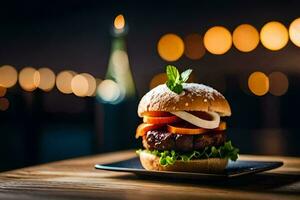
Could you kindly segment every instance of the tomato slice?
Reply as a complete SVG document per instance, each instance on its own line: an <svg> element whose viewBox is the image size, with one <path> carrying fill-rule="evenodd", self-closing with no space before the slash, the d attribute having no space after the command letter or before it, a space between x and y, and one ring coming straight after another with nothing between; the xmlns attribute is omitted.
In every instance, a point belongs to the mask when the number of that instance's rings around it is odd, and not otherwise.
<svg viewBox="0 0 300 200"><path fill-rule="evenodd" d="M212 130L209 130L211 129L206 129L198 127L188 123L178 123L180 124L168 125L167 124L167 128L170 133L179 134L190 134L188 135L201 134L205 133ZM218 131L222 131L226 130L226 122L221 122L218 128L214 129L212 129Z"/></svg>
<svg viewBox="0 0 300 200"><path fill-rule="evenodd" d="M219 127L218 127L215 129L213 130L222 131L223 131L227 129L227 125L226 122L222 122L224 121L220 122Z"/></svg>
<svg viewBox="0 0 300 200"><path fill-rule="evenodd" d="M182 124L178 124L172 125L168 125L167 128L170 133L179 134L188 134L192 135L196 134L200 134L210 131L207 129L202 128L186 123Z"/></svg>
<svg viewBox="0 0 300 200"><path fill-rule="evenodd" d="M174 123L182 120L176 116L172 115L174 116L162 117L155 117L145 116L143 117L143 121L144 123L155 124L165 124Z"/></svg>
<svg viewBox="0 0 300 200"><path fill-rule="evenodd" d="M158 129L164 126L164 124L155 124L143 123L139 125L136 130L136 134L135 137L137 138L146 134L148 131Z"/></svg>
<svg viewBox="0 0 300 200"><path fill-rule="evenodd" d="M146 111L148 112L144 112L142 115L142 116L155 117L164 117L173 116L171 113L162 111Z"/></svg>

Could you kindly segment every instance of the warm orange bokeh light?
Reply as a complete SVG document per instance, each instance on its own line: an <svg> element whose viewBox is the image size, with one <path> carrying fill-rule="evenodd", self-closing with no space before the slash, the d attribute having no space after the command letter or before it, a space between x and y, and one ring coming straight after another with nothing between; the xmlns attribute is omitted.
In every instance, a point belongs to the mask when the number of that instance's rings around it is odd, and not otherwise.
<svg viewBox="0 0 300 200"><path fill-rule="evenodd" d="M242 24L235 29L232 37L234 46L239 50L243 52L249 52L255 49L259 43L259 34L255 27L251 26L253 25L246 24Z"/></svg>
<svg viewBox="0 0 300 200"><path fill-rule="evenodd" d="M35 86L43 90L44 91L48 91L52 90L55 85L55 75L53 71L51 69L47 68L40 68L37 72L34 77L34 80Z"/></svg>
<svg viewBox="0 0 300 200"><path fill-rule="evenodd" d="M289 30L290 41L291 40L296 46L300 47L300 18L295 19L290 25Z"/></svg>
<svg viewBox="0 0 300 200"><path fill-rule="evenodd" d="M21 70L19 74L19 83L22 88L26 91L32 91L36 89L37 88L35 83L39 78L39 74L37 70L31 67L26 67Z"/></svg>
<svg viewBox="0 0 300 200"><path fill-rule="evenodd" d="M0 86L0 97L6 96L5 95L7 91L8 90L4 87Z"/></svg>
<svg viewBox="0 0 300 200"><path fill-rule="evenodd" d="M114 21L114 26L116 29L120 29L119 30L124 28L125 26L125 19L123 15L121 14L120 14L117 16L116 17Z"/></svg>
<svg viewBox="0 0 300 200"><path fill-rule="evenodd" d="M184 54L189 58L195 60L199 59L204 56L205 52L205 48L203 43L203 39L201 35L195 33L193 34L187 35L184 39L185 49Z"/></svg>
<svg viewBox="0 0 300 200"><path fill-rule="evenodd" d="M175 61L177 60L183 55L184 51L184 43L182 39L179 36L175 34L170 33L162 36L159 41L158 44L157 49L158 47L158 52L161 58L167 61Z"/></svg>
<svg viewBox="0 0 300 200"><path fill-rule="evenodd" d="M0 111L6 111L9 107L10 104L8 99L6 98L0 98Z"/></svg>
<svg viewBox="0 0 300 200"><path fill-rule="evenodd" d="M91 74L85 73L80 74L85 77L88 82L88 90L85 96L92 96L96 94L96 80Z"/></svg>
<svg viewBox="0 0 300 200"><path fill-rule="evenodd" d="M8 88L9 88L15 85L17 81L18 74L15 68L9 65L4 65L0 67L0 86L2 86Z"/></svg>
<svg viewBox="0 0 300 200"><path fill-rule="evenodd" d="M264 73L260 72L254 72L249 76L248 81L248 86L251 92L256 95L259 96L265 95L269 90L269 80L267 76Z"/></svg>
<svg viewBox="0 0 300 200"><path fill-rule="evenodd" d="M59 73L56 78L56 86L59 91L65 94L70 94L72 93L71 82L73 78L76 74L76 72L70 70L66 70Z"/></svg>
<svg viewBox="0 0 300 200"><path fill-rule="evenodd" d="M166 83L167 79L167 77L166 73L161 73L156 75L155 75L150 82L150 87L149 85L150 89L151 89L161 84L162 84Z"/></svg>
<svg viewBox="0 0 300 200"><path fill-rule="evenodd" d="M71 82L71 85L72 91L76 96L83 97L87 96L89 89L89 83L87 79L84 75L80 74L79 74L75 76L74 77Z"/></svg>
<svg viewBox="0 0 300 200"><path fill-rule="evenodd" d="M205 47L210 53L220 55L225 53L231 48L232 44L232 40L231 33L224 27L220 26L216 26L211 28L205 33L204 38L204 45Z"/></svg>
<svg viewBox="0 0 300 200"><path fill-rule="evenodd" d="M266 48L274 51L279 50L286 46L289 37L288 36L288 31L286 27L281 23L279 22L273 21L266 24L265 24L261 30L260 35L261 41L264 47Z"/></svg>
<svg viewBox="0 0 300 200"><path fill-rule="evenodd" d="M280 96L284 95L287 91L288 89L289 83L288 79L286 75L280 72L272 72L269 76L270 88L269 92L274 95L276 96Z"/></svg>

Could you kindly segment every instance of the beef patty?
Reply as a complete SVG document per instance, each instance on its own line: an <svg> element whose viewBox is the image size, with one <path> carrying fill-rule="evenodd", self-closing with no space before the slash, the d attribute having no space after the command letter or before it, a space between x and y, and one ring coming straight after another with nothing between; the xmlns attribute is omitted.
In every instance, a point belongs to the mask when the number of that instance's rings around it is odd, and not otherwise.
<svg viewBox="0 0 300 200"><path fill-rule="evenodd" d="M188 151L197 150L201 150L209 146L218 146L223 145L226 140L226 134L220 131L216 132L211 131L206 134L190 135L176 134L170 133L165 130L153 130L147 132L147 134L143 136L143 145L146 149L151 150L158 150L162 151L165 150Z"/></svg>

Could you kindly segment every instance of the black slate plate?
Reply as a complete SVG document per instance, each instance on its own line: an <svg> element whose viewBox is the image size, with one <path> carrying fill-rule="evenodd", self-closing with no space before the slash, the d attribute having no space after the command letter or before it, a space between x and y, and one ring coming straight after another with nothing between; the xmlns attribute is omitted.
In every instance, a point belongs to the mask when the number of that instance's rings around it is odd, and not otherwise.
<svg viewBox="0 0 300 200"><path fill-rule="evenodd" d="M277 168L283 165L283 162L265 161L249 161L239 160L235 162L229 161L228 165L224 172L220 174L198 173L182 172L158 171L148 171L144 169L141 165L138 157L136 157L131 159L125 160L118 162L100 165L100 164L95 165L96 169L125 172L131 172L137 175L149 176L162 177L167 177L187 179L220 179L238 177L246 175L253 174L273 169Z"/></svg>

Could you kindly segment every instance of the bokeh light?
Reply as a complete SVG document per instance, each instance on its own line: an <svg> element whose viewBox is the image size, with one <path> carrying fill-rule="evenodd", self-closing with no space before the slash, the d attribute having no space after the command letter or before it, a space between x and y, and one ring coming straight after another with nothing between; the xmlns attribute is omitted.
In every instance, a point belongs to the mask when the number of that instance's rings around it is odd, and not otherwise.
<svg viewBox="0 0 300 200"><path fill-rule="evenodd" d="M71 87L72 91L75 95L80 97L93 96L96 92L96 79L91 75L87 73L82 73L77 75L76 75L72 78L71 83Z"/></svg>
<svg viewBox="0 0 300 200"><path fill-rule="evenodd" d="M107 75L108 79L114 80L118 85L120 90L121 90L122 96L125 96L130 98L134 96L136 91L135 90L134 81L132 76L127 52L123 49L115 49L112 53L110 58L109 65L108 73Z"/></svg>
<svg viewBox="0 0 300 200"><path fill-rule="evenodd" d="M262 72L254 72L249 76L248 81L248 86L251 92L256 95L259 96L265 95L269 90L269 80L267 76Z"/></svg>
<svg viewBox="0 0 300 200"><path fill-rule="evenodd" d="M94 94L93 95L93 96L97 96L98 90L99 85L100 85L103 80L99 78L94 79L96 80L96 89Z"/></svg>
<svg viewBox="0 0 300 200"><path fill-rule="evenodd" d="M260 37L261 41L264 47L266 48L274 51L282 49L287 44L288 40L288 31L286 27L281 23L279 22L273 21L264 25L262 29L261 28Z"/></svg>
<svg viewBox="0 0 300 200"><path fill-rule="evenodd" d="M206 50L205 49L203 42L203 38L201 35L194 33L189 35L188 35L184 38L185 50L184 49L185 56L191 59L195 60L199 59L204 56Z"/></svg>
<svg viewBox="0 0 300 200"><path fill-rule="evenodd" d="M88 90L86 94L84 95L87 96L93 96L96 92L96 80L91 74L85 73L80 74L85 77L88 83Z"/></svg>
<svg viewBox="0 0 300 200"><path fill-rule="evenodd" d="M270 87L269 92L274 95L276 96L280 96L284 95L287 91L288 90L289 82L287 76L281 72L272 72L269 76Z"/></svg>
<svg viewBox="0 0 300 200"><path fill-rule="evenodd" d="M150 82L150 86L149 84L150 89L152 89L157 86L161 84L163 84L167 81L167 77L166 73L160 73L156 75L155 75Z"/></svg>
<svg viewBox="0 0 300 200"><path fill-rule="evenodd" d="M177 60L183 55L184 51L184 42L178 35L170 33L162 36L159 41L157 46L158 52L161 58L167 61L175 61Z"/></svg>
<svg viewBox="0 0 300 200"><path fill-rule="evenodd" d="M56 86L59 91L65 94L71 94L72 92L71 82L73 78L76 74L76 72L70 70L66 70L59 73L56 78Z"/></svg>
<svg viewBox="0 0 300 200"><path fill-rule="evenodd" d="M127 52L123 50L115 50L112 54L112 62L115 67L115 70L122 75L123 75L128 71L129 67L129 61Z"/></svg>
<svg viewBox="0 0 300 200"><path fill-rule="evenodd" d="M37 70L31 67L26 67L22 69L19 74L19 83L22 88L26 91L32 91L36 89L37 87L35 83L39 78L39 74Z"/></svg>
<svg viewBox="0 0 300 200"><path fill-rule="evenodd" d="M117 16L116 17L114 21L114 27L117 29L123 29L125 26L125 20L123 15L121 14L120 14Z"/></svg>
<svg viewBox="0 0 300 200"><path fill-rule="evenodd" d="M245 24L241 24L243 25L240 25L234 30L233 35L232 37L234 46L239 50L243 52L249 52L255 49L259 43L259 34L255 27L251 26L253 25Z"/></svg>
<svg viewBox="0 0 300 200"><path fill-rule="evenodd" d="M18 75L18 74L15 68L9 65L4 65L0 67L0 86L4 86L3 87L9 88L15 85L17 81Z"/></svg>
<svg viewBox="0 0 300 200"><path fill-rule="evenodd" d="M118 84L112 80L103 80L99 85L97 89L98 96L100 97L103 102L105 102L113 104L117 103L122 100L123 97L122 97L120 88Z"/></svg>
<svg viewBox="0 0 300 200"><path fill-rule="evenodd" d="M53 71L51 69L47 68L40 68L35 74L34 78L34 82L35 86L46 92L52 90L55 85L55 75Z"/></svg>
<svg viewBox="0 0 300 200"><path fill-rule="evenodd" d="M232 39L231 34L225 27L219 26L214 26L207 31L204 36L204 45L205 47L210 53L220 55L225 53L231 48L232 44Z"/></svg>
<svg viewBox="0 0 300 200"><path fill-rule="evenodd" d="M89 91L89 83L87 79L84 75L80 74L74 76L71 82L71 85L72 91L76 96L83 97L87 96L87 95Z"/></svg>
<svg viewBox="0 0 300 200"><path fill-rule="evenodd" d="M8 90L4 87L0 86L0 97L6 96L5 95L7 91Z"/></svg>
<svg viewBox="0 0 300 200"><path fill-rule="evenodd" d="M296 46L300 47L300 18L295 19L290 25L289 30L290 41L291 40Z"/></svg>
<svg viewBox="0 0 300 200"><path fill-rule="evenodd" d="M6 98L0 98L0 111L6 111L9 107L10 104L8 99Z"/></svg>

